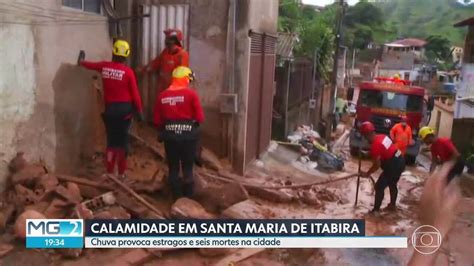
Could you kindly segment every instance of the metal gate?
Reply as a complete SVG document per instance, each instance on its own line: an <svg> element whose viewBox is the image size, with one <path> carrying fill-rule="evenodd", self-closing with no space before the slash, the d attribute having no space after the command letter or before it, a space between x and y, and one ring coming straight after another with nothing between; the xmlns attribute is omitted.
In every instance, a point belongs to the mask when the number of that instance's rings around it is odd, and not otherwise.
<svg viewBox="0 0 474 266"><path fill-rule="evenodd" d="M251 50L248 101L246 140L246 148L245 165L251 162L266 150L270 142L271 137L273 97L274 93L274 76L276 55L275 51L277 37L264 34L250 32L251 42Z"/></svg>
<svg viewBox="0 0 474 266"><path fill-rule="evenodd" d="M139 39L141 48L139 58L141 65L146 65L158 56L165 47L164 43L165 37L163 32L167 29L173 28L181 30L185 38L183 41L183 45L187 50L189 46L189 4L178 4L176 5L142 5L141 8L142 14L150 14L150 16L143 19L141 26ZM143 75L140 81L140 90L144 105L147 118L151 117L156 96L156 75Z"/></svg>

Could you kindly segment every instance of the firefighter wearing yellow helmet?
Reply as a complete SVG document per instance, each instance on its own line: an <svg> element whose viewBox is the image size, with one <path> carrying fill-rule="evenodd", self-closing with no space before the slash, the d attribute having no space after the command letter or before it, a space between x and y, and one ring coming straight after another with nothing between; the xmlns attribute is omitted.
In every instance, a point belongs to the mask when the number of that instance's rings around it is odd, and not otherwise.
<svg viewBox="0 0 474 266"><path fill-rule="evenodd" d="M159 94L156 101L154 111L154 121L159 133L159 139L164 142L166 156L169 170L168 177L168 182L172 190L174 197L178 198L182 196L191 197L193 193L194 182L193 171L199 134L199 126L204 120L204 113L198 96L195 90L190 87L190 82L195 78L192 70L185 66L179 66L172 71L172 81L170 86ZM182 169L182 177L180 177L180 169Z"/></svg>
<svg viewBox="0 0 474 266"><path fill-rule="evenodd" d="M449 138L437 137L434 130L430 127L425 126L421 128L419 132L419 137L426 145L430 145L431 152L432 158L432 163L430 168L430 172L433 172L437 165L439 165L449 161L455 162L454 166L449 173L448 177L448 181L452 180L456 176L462 174L465 164L460 154L457 149L453 143Z"/></svg>
<svg viewBox="0 0 474 266"><path fill-rule="evenodd" d="M130 128L133 115L137 114L139 120L143 120L142 109L142 101L138 89L135 75L132 69L125 65L125 61L130 54L130 46L126 40L116 40L113 45L112 50L112 61L91 62L83 61L85 53L81 51L79 59L79 64L88 69L96 71L101 74L104 94L105 111L102 115L106 130L107 140L107 147L105 157L105 163L107 174L114 174L116 166L119 177L125 178L125 172L127 168L128 144L128 132Z"/></svg>

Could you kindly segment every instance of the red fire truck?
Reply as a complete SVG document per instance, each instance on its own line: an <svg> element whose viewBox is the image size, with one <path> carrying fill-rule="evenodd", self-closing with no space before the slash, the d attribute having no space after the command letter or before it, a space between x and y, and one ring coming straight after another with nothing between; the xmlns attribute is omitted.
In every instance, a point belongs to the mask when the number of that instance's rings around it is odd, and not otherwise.
<svg viewBox="0 0 474 266"><path fill-rule="evenodd" d="M374 124L377 133L389 135L391 128L396 124L400 122L402 115L406 115L408 124L412 127L414 144L408 147L406 155L406 162L409 164L414 164L420 148L421 143L418 138L418 130L423 126L429 123L431 116L431 112L434 106L434 102L433 98L427 96L424 88L416 86L411 86L409 81L401 80L397 78L377 78L371 82L362 82L359 86L359 94L356 107L356 116L353 128L350 135L350 151L353 156L357 156L360 150L369 150L369 145L359 132L358 127L363 121L370 121ZM353 101L354 89L349 89L348 94L348 101Z"/></svg>

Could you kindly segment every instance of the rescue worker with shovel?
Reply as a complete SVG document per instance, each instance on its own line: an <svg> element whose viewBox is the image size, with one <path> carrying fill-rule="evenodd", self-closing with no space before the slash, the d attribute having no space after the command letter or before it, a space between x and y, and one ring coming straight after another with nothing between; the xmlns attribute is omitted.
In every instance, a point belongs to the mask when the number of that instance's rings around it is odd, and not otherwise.
<svg viewBox="0 0 474 266"><path fill-rule="evenodd" d="M196 151L197 142L199 138L199 126L204 120L204 113L197 93L189 85L194 78L192 70L187 67L181 66L175 69L172 74L172 82L168 89L160 93L155 104L154 111L154 123L158 129L159 133L159 139L164 141L165 149L169 171L168 176L168 182L176 199L182 196L188 197L192 196L194 183L193 168ZM180 169L182 167L183 177L179 178Z"/></svg>
<svg viewBox="0 0 474 266"><path fill-rule="evenodd" d="M367 121L361 125L359 130L371 145L370 151L370 155L372 158L372 167L366 172L362 172L360 176L369 177L381 167L382 172L375 184L375 196L374 207L371 212L375 213L379 212L384 196L384 191L388 186L390 190L390 202L386 209L389 210L396 210L396 202L398 194L397 184L405 168L405 161L400 151L388 136L381 134L376 134L374 125L371 122Z"/></svg>
<svg viewBox="0 0 474 266"><path fill-rule="evenodd" d="M454 162L453 168L449 171L448 178L448 182L452 180L456 176L462 175L465 165L464 160L462 159L460 154L453 143L449 138L440 138L435 135L435 131L431 128L426 126L421 128L419 132L419 136L425 144L430 145L431 152L432 158L432 163L430 169L430 174L434 171L437 165L440 165L446 162L450 161Z"/></svg>
<svg viewBox="0 0 474 266"><path fill-rule="evenodd" d="M126 60L130 53L130 47L128 42L123 40L116 40L113 46L112 61L93 62L83 61L84 54L82 50L77 64L88 69L97 71L101 73L103 85L105 106L105 110L102 115L105 126L107 138L107 147L105 159L106 169L108 174L113 174L116 163L117 165L119 177L124 178L127 165L127 160L129 139L128 134L132 121L133 115L138 113L138 119L143 121L142 106L142 101L138 89L135 75L132 69L125 65Z"/></svg>

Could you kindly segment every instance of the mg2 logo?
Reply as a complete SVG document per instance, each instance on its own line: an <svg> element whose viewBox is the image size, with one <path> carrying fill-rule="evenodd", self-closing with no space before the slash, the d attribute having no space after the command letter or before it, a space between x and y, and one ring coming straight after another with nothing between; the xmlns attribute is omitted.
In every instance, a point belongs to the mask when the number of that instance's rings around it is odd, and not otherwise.
<svg viewBox="0 0 474 266"><path fill-rule="evenodd" d="M27 219L26 228L27 236L79 236L83 236L83 221L79 219L58 219L54 220L50 219Z"/></svg>

